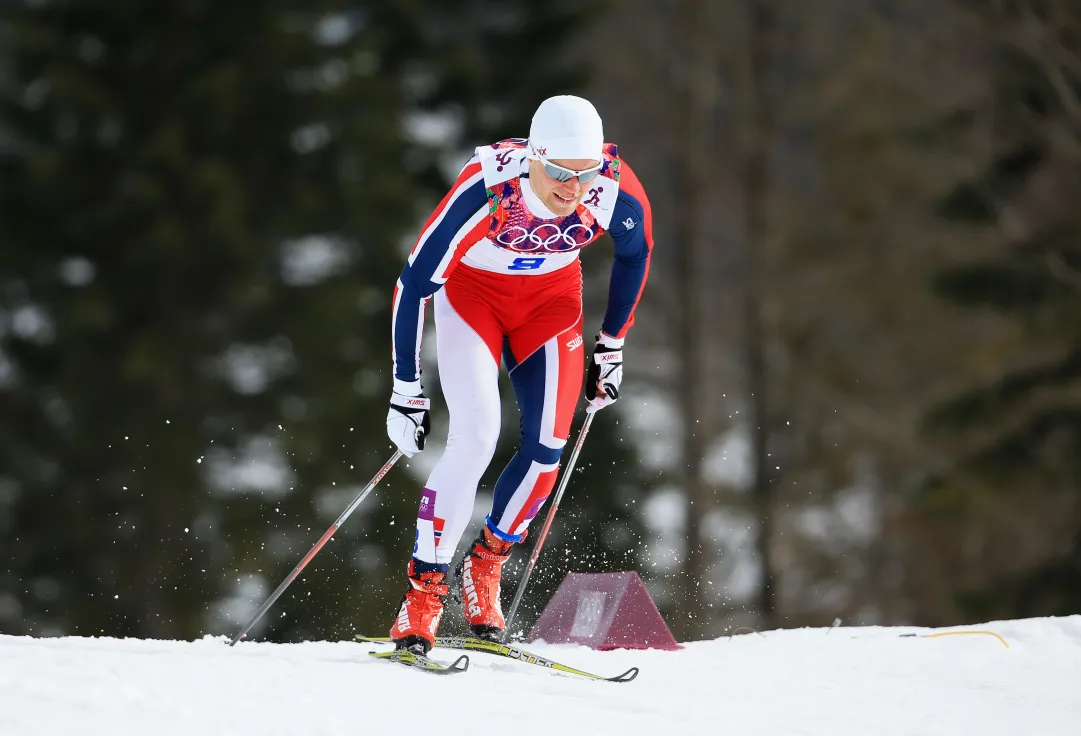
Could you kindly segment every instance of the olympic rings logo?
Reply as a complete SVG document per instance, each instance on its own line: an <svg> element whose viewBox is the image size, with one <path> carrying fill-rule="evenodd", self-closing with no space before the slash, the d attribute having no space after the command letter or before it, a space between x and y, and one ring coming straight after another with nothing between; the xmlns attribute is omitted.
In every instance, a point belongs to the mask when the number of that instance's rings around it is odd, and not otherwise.
<svg viewBox="0 0 1081 736"><path fill-rule="evenodd" d="M504 229L494 239L501 246L521 252L541 251L546 252L564 252L578 249L588 244L594 237L594 231L584 224L578 223L573 224L564 229L553 223L545 223L535 227L531 232L520 226L511 226Z"/></svg>

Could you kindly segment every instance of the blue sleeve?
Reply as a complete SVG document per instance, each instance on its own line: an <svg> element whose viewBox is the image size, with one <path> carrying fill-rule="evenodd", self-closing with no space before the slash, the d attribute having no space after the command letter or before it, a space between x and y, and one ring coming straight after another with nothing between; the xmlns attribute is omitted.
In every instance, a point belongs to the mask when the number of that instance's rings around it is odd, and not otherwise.
<svg viewBox="0 0 1081 736"><path fill-rule="evenodd" d="M393 306L392 329L394 378L404 381L416 381L420 374L420 341L423 334L424 308L428 300L442 287L456 263L455 248L460 245L471 221L476 223L487 211L487 197L485 187L478 163L466 166L455 185L429 218L397 282Z"/></svg>
<svg viewBox="0 0 1081 736"><path fill-rule="evenodd" d="M615 245L615 256L611 273L608 302L602 326L603 332L612 337L623 338L633 322L634 310L639 300L647 278L652 247L651 216L649 205L639 187L639 197L621 187L609 229Z"/></svg>

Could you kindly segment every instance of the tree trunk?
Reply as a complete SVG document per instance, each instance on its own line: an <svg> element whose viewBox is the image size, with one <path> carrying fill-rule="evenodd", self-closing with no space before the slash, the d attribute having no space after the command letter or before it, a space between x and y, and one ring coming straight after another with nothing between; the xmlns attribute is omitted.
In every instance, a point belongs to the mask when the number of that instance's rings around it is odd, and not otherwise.
<svg viewBox="0 0 1081 736"><path fill-rule="evenodd" d="M747 0L748 24L744 93L745 119L743 162L745 233L742 242L741 266L744 286L744 355L748 421L753 462L752 491L758 524L757 553L761 567L762 579L758 600L758 611L764 628L776 626L775 573L771 549L773 530L773 492L768 463L769 427L762 305L763 295L761 250L765 247L768 186L768 141L773 121L768 88L768 73L775 22L770 0Z"/></svg>
<svg viewBox="0 0 1081 736"><path fill-rule="evenodd" d="M705 152L710 146L718 81L709 3L693 2L683 18L685 24L680 33L683 63L676 66L682 70L680 112L674 118L678 132L680 209L674 233L679 248L676 263L676 287L682 298L677 301L678 348L681 358L677 391L681 403L683 484L687 502L685 561L683 566L684 598L679 626L691 637L700 638L708 634L709 622L703 588L709 563L700 522L710 505L712 494L702 477L702 465L711 436L709 431L711 404L706 368L711 340L704 313L703 300L710 288L706 278L711 250L702 222L707 217L710 161Z"/></svg>

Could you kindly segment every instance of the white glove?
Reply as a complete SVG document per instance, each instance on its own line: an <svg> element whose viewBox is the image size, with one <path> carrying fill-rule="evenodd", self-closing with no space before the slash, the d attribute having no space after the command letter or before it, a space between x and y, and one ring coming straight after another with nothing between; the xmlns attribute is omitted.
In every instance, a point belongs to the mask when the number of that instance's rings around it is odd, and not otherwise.
<svg viewBox="0 0 1081 736"><path fill-rule="evenodd" d="M623 370L623 362L622 353L623 339L613 338L602 332L596 336L596 343L587 374L585 397L589 403L586 413L592 413L613 403L618 399Z"/></svg>
<svg viewBox="0 0 1081 736"><path fill-rule="evenodd" d="M388 438L409 458L423 450L426 436L430 430L430 399L424 396L419 381L408 382L395 380L395 389L392 396L386 422Z"/></svg>

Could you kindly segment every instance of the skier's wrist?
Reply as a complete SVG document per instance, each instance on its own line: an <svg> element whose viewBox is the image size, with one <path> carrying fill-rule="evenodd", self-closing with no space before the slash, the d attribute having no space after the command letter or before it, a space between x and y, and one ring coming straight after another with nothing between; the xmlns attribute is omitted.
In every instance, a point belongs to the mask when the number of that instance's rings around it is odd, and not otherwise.
<svg viewBox="0 0 1081 736"><path fill-rule="evenodd" d="M602 331L599 331L596 337L596 343L610 349L622 349L624 344L624 338L617 338L609 335Z"/></svg>
<svg viewBox="0 0 1081 736"><path fill-rule="evenodd" d="M393 385L393 392L398 395L413 397L421 396L423 392L420 380L417 379L410 381L394 378Z"/></svg>

